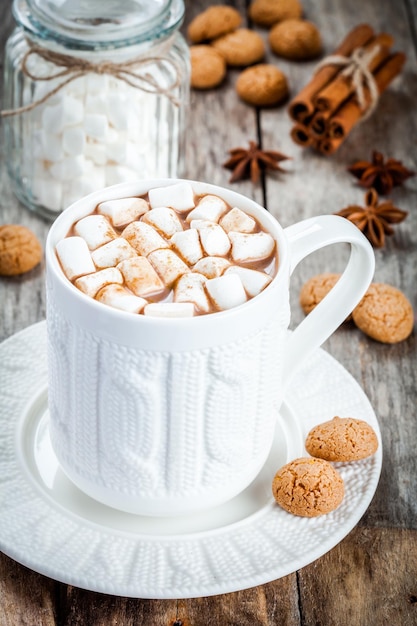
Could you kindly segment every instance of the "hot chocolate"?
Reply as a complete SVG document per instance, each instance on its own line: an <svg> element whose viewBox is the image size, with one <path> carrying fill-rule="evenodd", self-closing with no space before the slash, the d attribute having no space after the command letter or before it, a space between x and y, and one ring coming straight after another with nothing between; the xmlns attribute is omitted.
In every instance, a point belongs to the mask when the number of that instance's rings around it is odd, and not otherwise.
<svg viewBox="0 0 417 626"><path fill-rule="evenodd" d="M237 207L232 207L219 196L211 194L196 195L189 182L181 182L170 186L151 189L145 196L124 198L99 203L93 213L74 223L67 237L57 243L56 252L64 274L81 291L100 302L133 313L140 313L148 316L177 317L201 315L233 308L258 295L271 281L277 270L278 260L276 243L271 234L265 231L257 220Z"/></svg>

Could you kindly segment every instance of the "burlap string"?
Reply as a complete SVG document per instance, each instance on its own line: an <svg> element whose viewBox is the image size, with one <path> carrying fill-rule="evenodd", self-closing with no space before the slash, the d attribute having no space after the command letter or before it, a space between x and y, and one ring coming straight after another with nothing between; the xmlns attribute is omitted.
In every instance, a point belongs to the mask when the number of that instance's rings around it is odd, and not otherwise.
<svg viewBox="0 0 417 626"><path fill-rule="evenodd" d="M41 98L19 108L1 111L1 116L5 117L19 114L30 111L45 102L71 82L90 73L101 75L109 75L135 88L148 93L165 95L174 105L179 106L179 101L172 92L181 84L181 70L178 64L173 60L164 56L142 57L119 63L105 61L94 63L84 59L62 54L48 50L33 44L23 57L22 64L22 73L35 82L46 81L63 78L62 82ZM157 62L163 62L171 66L174 72L174 80L166 87L161 87L149 72L138 72L148 65ZM36 56L53 64L58 68L63 68L52 75L46 76L38 75L29 69L28 64L29 59Z"/></svg>
<svg viewBox="0 0 417 626"><path fill-rule="evenodd" d="M376 107L379 96L378 86L372 73L369 69L369 66L374 57L380 52L380 46L374 46L371 50L367 51L363 48L356 48L348 58L340 55L331 55L322 60L316 68L315 72L327 65L338 65L345 68L340 75L350 78L361 110L366 112L362 119L364 119L370 115ZM369 108L365 95L365 87L369 92L370 99Z"/></svg>

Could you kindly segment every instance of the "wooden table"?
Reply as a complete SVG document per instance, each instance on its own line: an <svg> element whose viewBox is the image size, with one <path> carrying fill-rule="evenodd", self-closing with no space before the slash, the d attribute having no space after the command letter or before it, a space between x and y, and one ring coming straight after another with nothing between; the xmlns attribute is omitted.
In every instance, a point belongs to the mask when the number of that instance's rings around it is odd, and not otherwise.
<svg viewBox="0 0 417 626"><path fill-rule="evenodd" d="M285 577L261 586L221 596L159 601L108 596L61 584L33 572L4 555L0 556L0 626L100 625L203 626L286 625L410 626L417 623L417 372L415 335L400 344L386 345L373 341L349 325L338 330L324 346L357 380L369 398L381 425L384 452L382 475L373 502L355 529L337 546L315 562ZM327 159L293 144L289 136L290 122L285 107L257 111L240 102L233 87L239 71L230 71L222 88L203 93L193 93L187 133L187 176L227 186L230 173L221 167L230 148L245 144L251 139L261 141L264 147L278 149L293 157L290 174L266 175L258 186L248 182L235 183L233 188L261 202L286 226L305 217L336 211L349 204L362 202L363 194L345 168L358 158L368 158L373 148L401 160L412 169L417 169L416 139L417 135L416 4L411 0L350 0L304 0L306 16L318 25L328 54L354 25L367 21L378 31L385 30L395 36L395 48L407 52L408 62L402 75L382 97L374 115L354 131L335 156ZM417 312L417 177L391 195L397 206L410 212L383 249L377 250L375 280L391 284L405 291ZM0 340L45 318L44 264L21 278L0 279ZM44 242L49 224L29 212L14 198L5 170L7 154L1 150L0 223L20 223L32 228ZM300 285L314 273L341 270L346 260L343 251L326 250L302 263L294 275L292 291L293 327L304 317L297 302ZM281 60L267 53L270 61L285 70L293 95L309 80L315 62L298 63ZM13 26L9 2L0 3L1 41L3 45ZM201 0L187 3L186 22L211 3ZM235 5L245 17L245 1L235 1Z"/></svg>

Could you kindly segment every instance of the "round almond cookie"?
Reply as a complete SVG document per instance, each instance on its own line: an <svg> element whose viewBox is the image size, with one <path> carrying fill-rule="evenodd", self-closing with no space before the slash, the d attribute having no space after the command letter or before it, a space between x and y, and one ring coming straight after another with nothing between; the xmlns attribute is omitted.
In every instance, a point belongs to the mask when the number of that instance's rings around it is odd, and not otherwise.
<svg viewBox="0 0 417 626"><path fill-rule="evenodd" d="M248 13L251 20L257 24L268 28L280 21L293 18L301 18L303 11L302 6L299 0L254 0L250 5Z"/></svg>
<svg viewBox="0 0 417 626"><path fill-rule="evenodd" d="M296 459L282 467L275 475L272 485L272 491L276 502L284 509L290 513L304 517L316 517L334 511L341 503L344 496L344 483L342 478L335 468L326 460L315 458L304 457Z"/></svg>
<svg viewBox="0 0 417 626"><path fill-rule="evenodd" d="M222 55L210 45L197 45L190 47L191 69L191 86L196 89L209 89L218 86L223 80L226 74L226 63Z"/></svg>
<svg viewBox="0 0 417 626"><path fill-rule="evenodd" d="M329 273L324 273L322 274L316 275L311 278L302 286L299 297L300 304L305 314L308 314L318 305L334 286L340 278L341 274Z"/></svg>
<svg viewBox="0 0 417 626"><path fill-rule="evenodd" d="M378 445L378 440L375 431L367 422L349 417L343 418L336 416L331 420L327 421L320 424L311 429L307 436L305 446L308 453L317 458L335 462L346 462L360 460L371 456L377 451Z"/></svg>
<svg viewBox="0 0 417 626"><path fill-rule="evenodd" d="M265 47L262 37L257 33L249 29L241 28L225 35L213 41L211 45L222 54L226 61L227 65L241 67L251 65L260 61L265 56Z"/></svg>
<svg viewBox="0 0 417 626"><path fill-rule="evenodd" d="M236 82L236 90L241 99L247 103L254 106L273 106L279 104L287 99L289 92L287 80L283 72L273 65L269 64L259 64L242 71Z"/></svg>
<svg viewBox="0 0 417 626"><path fill-rule="evenodd" d="M34 233L28 228L24 226L15 224L0 225L0 275L7 276L13 276L22 274L31 270L40 263L42 256L42 246Z"/></svg>
<svg viewBox="0 0 417 626"><path fill-rule="evenodd" d="M414 320L413 308L406 296L399 290L389 284L379 283L372 283L365 295L352 313L353 320L359 329L370 337L377 341L390 344L399 342L407 339L413 330Z"/></svg>
<svg viewBox="0 0 417 626"><path fill-rule="evenodd" d="M322 51L322 42L320 33L315 25L305 20L291 19L276 24L271 30L269 34L269 42L272 50L276 55L293 60L304 60L313 59L319 56Z"/></svg>
<svg viewBox="0 0 417 626"><path fill-rule="evenodd" d="M225 5L215 5L210 7L195 17L189 25L187 33L189 38L192 43L198 43L214 39L232 31L238 28L242 22L242 18L239 12L232 7Z"/></svg>

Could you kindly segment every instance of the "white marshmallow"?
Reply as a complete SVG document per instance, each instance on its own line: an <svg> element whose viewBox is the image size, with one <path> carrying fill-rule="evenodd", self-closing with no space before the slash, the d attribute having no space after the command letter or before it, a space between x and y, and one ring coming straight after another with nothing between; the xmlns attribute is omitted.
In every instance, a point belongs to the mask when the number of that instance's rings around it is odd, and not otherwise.
<svg viewBox="0 0 417 626"><path fill-rule="evenodd" d="M108 267L112 267L125 260L133 257L137 257L137 253L127 241L123 238L119 237L100 247L93 251L91 255L96 267L100 269Z"/></svg>
<svg viewBox="0 0 417 626"><path fill-rule="evenodd" d="M234 274L239 276L246 292L250 297L254 297L260 293L272 280L272 277L264 272L242 267L238 266L231 266L225 271L225 275Z"/></svg>
<svg viewBox="0 0 417 626"><path fill-rule="evenodd" d="M206 277L210 279L221 276L228 267L230 267L230 262L226 259L222 257L204 257L195 264L193 268L193 272L197 272L202 274Z"/></svg>
<svg viewBox="0 0 417 626"><path fill-rule="evenodd" d="M232 242L232 258L236 263L251 261L266 259L273 251L275 246L274 240L270 234L263 232L249 234L243 233L239 233L231 231L229 234L230 241Z"/></svg>
<svg viewBox="0 0 417 626"><path fill-rule="evenodd" d="M191 220L191 228L195 228L198 230L202 246L207 255L212 256L223 256L227 254L231 246L230 240L225 232L219 224L205 220Z"/></svg>
<svg viewBox="0 0 417 626"><path fill-rule="evenodd" d="M146 155L143 151L143 147L131 141L126 141L126 166L131 169L136 171L137 176L142 177L143 175L143 171L146 167Z"/></svg>
<svg viewBox="0 0 417 626"><path fill-rule="evenodd" d="M81 76L71 81L65 88L71 95L84 97L86 90L86 76ZM60 5L63 4L65 0L60 0ZM45 86L47 86L47 82L46 84ZM35 84L36 86L36 81Z"/></svg>
<svg viewBox="0 0 417 626"><path fill-rule="evenodd" d="M106 157L109 163L115 162L113 163L125 165L127 161L127 141L119 138L115 141L108 141L106 147Z"/></svg>
<svg viewBox="0 0 417 626"><path fill-rule="evenodd" d="M122 182L133 182L137 180L140 176L140 172L135 171L121 165L106 165L106 185L111 185L116 184Z"/></svg>
<svg viewBox="0 0 417 626"><path fill-rule="evenodd" d="M156 303L150 303L145 306L144 311L144 315L148 316L168 318L187 317L192 317L194 314L194 305L191 303L176 303L158 302Z"/></svg>
<svg viewBox="0 0 417 626"><path fill-rule="evenodd" d="M95 139L102 142L106 142L108 131L108 121L106 116L102 114L96 113L86 113L84 120L84 127L86 135L91 138Z"/></svg>
<svg viewBox="0 0 417 626"><path fill-rule="evenodd" d="M68 95L64 95L59 97L57 104L49 105L45 106L42 113L42 125L46 132L53 133L61 133L66 126L70 126L78 124L82 122L84 115L84 107L82 102L77 98Z"/></svg>
<svg viewBox="0 0 417 626"><path fill-rule="evenodd" d="M130 109L130 100L126 93L113 92L107 94L107 116L110 123L115 129L123 131L128 130L128 113Z"/></svg>
<svg viewBox="0 0 417 626"><path fill-rule="evenodd" d="M195 207L193 190L190 184L186 182L181 182L165 187L149 189L149 201L152 208L163 207L169 207L179 212L190 210Z"/></svg>
<svg viewBox="0 0 417 626"><path fill-rule="evenodd" d="M247 301L247 297L242 282L237 274L230 274L207 280L206 287L210 297L217 309L222 310L226 310L242 304Z"/></svg>
<svg viewBox="0 0 417 626"><path fill-rule="evenodd" d="M197 205L187 216L186 220L189 222L195 219L201 219L218 222L220 218L227 210L227 204L220 197L212 195L206 195L201 199Z"/></svg>
<svg viewBox="0 0 417 626"><path fill-rule="evenodd" d="M36 158L31 161L32 165L32 171L31 173L34 180L39 177L49 179L47 180L54 181L49 171L49 164L42 158Z"/></svg>
<svg viewBox="0 0 417 626"><path fill-rule="evenodd" d="M62 137L62 146L65 152L70 155L73 156L79 155L84 153L86 140L85 133L83 129L79 127L70 127L65 129L64 129Z"/></svg>
<svg viewBox="0 0 417 626"><path fill-rule="evenodd" d="M132 197L106 201L99 204L97 208L98 212L110 218L113 226L120 227L128 224L137 219L149 210L149 204L142 198Z"/></svg>
<svg viewBox="0 0 417 626"><path fill-rule="evenodd" d="M151 263L163 281L165 285L169 287L182 275L190 271L187 265L172 250L166 249L158 249L149 254L148 258Z"/></svg>
<svg viewBox="0 0 417 626"><path fill-rule="evenodd" d="M105 165L107 162L107 156L106 145L90 140L85 143L84 153L87 158L92 160L95 164L100 165Z"/></svg>
<svg viewBox="0 0 417 626"><path fill-rule="evenodd" d="M107 100L105 96L101 93L95 94L97 93L87 93L85 99L85 109L86 113L97 113L107 115Z"/></svg>
<svg viewBox="0 0 417 626"><path fill-rule="evenodd" d="M203 257L203 251L200 242L198 231L195 229L188 229L174 234L170 240L174 248L189 265L193 265Z"/></svg>
<svg viewBox="0 0 417 626"><path fill-rule="evenodd" d="M143 222L132 222L123 231L122 235L140 255L147 257L152 252L159 249L169 248L169 245L153 227Z"/></svg>
<svg viewBox="0 0 417 626"><path fill-rule="evenodd" d="M64 238L56 244L56 252L64 273L69 280L73 280L82 276L93 273L96 269L93 262L89 249L84 239L77 236Z"/></svg>
<svg viewBox="0 0 417 626"><path fill-rule="evenodd" d="M143 309L147 302L148 301L144 299L131 294L123 287L117 284L109 284L101 289L96 296L97 300L112 307L132 313L140 313Z"/></svg>
<svg viewBox="0 0 417 626"><path fill-rule="evenodd" d="M145 297L157 294L165 289L164 284L147 258L140 256L123 261L117 266L124 278L127 286L135 295Z"/></svg>
<svg viewBox="0 0 417 626"><path fill-rule="evenodd" d="M105 185L105 177L103 168L94 166L92 170L88 172L88 175L83 175L72 180L70 184L69 194L77 198L80 198L93 192L103 188Z"/></svg>
<svg viewBox="0 0 417 626"><path fill-rule="evenodd" d="M90 250L94 250L100 246L114 239L116 239L117 235L107 219L101 215L88 215L87 217L83 218L76 223L74 227L74 232L85 240Z"/></svg>
<svg viewBox="0 0 417 626"><path fill-rule="evenodd" d="M84 172L86 162L83 155L79 155L77 156L70 156L64 157L61 161L53 163L50 168L50 172L54 178L60 181L69 181L77 177L81 176Z"/></svg>
<svg viewBox="0 0 417 626"><path fill-rule="evenodd" d="M231 231L246 233L252 233L256 227L256 223L254 219L248 215L238 208L234 207L227 214L222 217L219 223L228 234Z"/></svg>
<svg viewBox="0 0 417 626"><path fill-rule="evenodd" d="M143 216L142 221L149 224L155 228L166 237L171 237L175 233L183 230L181 222L174 210L166 207L158 207L149 211Z"/></svg>
<svg viewBox="0 0 417 626"><path fill-rule="evenodd" d="M174 290L174 302L192 302L200 313L208 313L210 309L210 304L204 288L204 285L207 280L207 278L201 274L195 273L186 273L176 282Z"/></svg>
<svg viewBox="0 0 417 626"><path fill-rule="evenodd" d="M63 142L60 135L56 135L42 130L41 135L42 154L44 159L53 162L59 161L64 158L64 153Z"/></svg>
<svg viewBox="0 0 417 626"><path fill-rule="evenodd" d="M82 291L93 299L100 289L109 284L115 283L118 284L123 284L123 278L121 273L117 268L111 267L112 268L107 268L94 273L89 274L76 279L74 283L76 287Z"/></svg>
<svg viewBox="0 0 417 626"><path fill-rule="evenodd" d="M37 176L33 178L33 194L39 203L49 209L55 212L58 212L62 210L62 184L49 178Z"/></svg>

